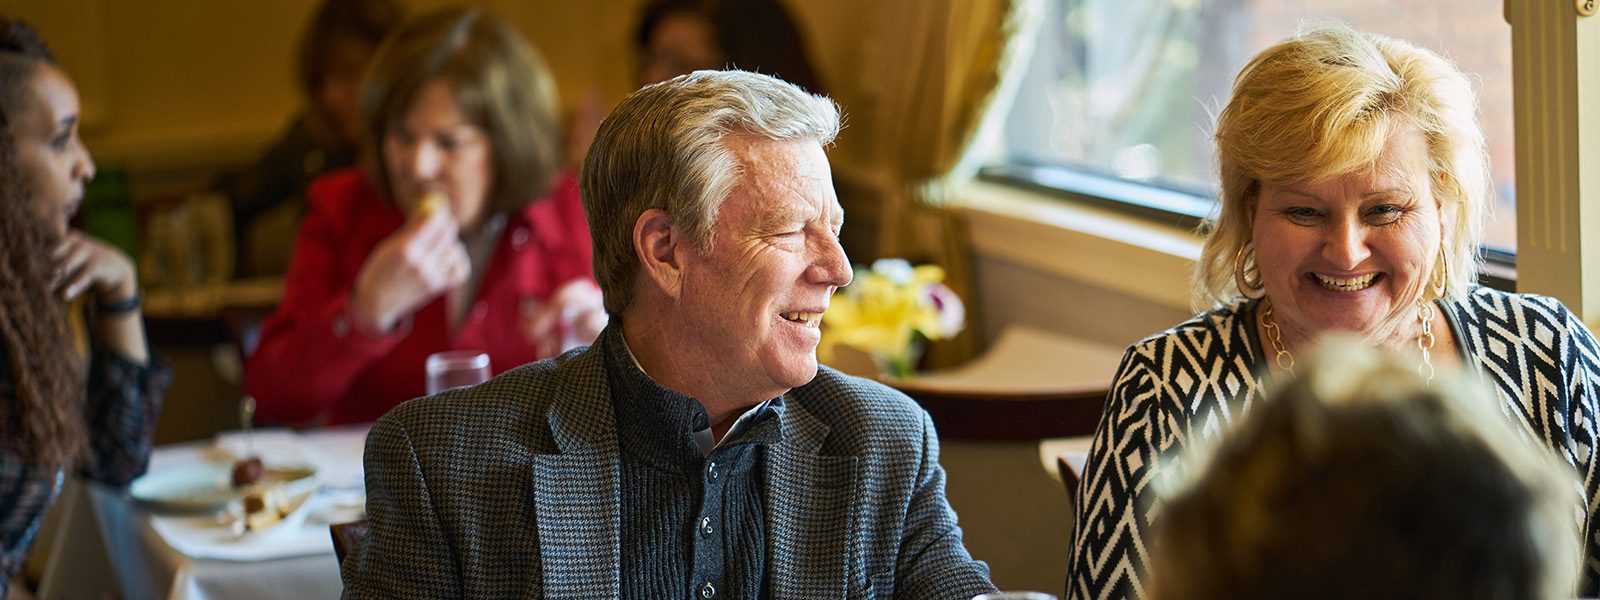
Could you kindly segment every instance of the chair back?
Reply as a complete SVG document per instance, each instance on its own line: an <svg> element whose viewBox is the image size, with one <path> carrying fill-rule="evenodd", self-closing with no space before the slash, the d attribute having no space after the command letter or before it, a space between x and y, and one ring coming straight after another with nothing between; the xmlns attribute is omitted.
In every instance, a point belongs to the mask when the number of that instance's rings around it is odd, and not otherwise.
<svg viewBox="0 0 1600 600"><path fill-rule="evenodd" d="M1087 458L1087 452L1069 451L1057 455L1057 467L1069 500L1075 500L1075 495L1080 479L1080 475L1085 466Z"/></svg>
<svg viewBox="0 0 1600 600"><path fill-rule="evenodd" d="M329 524L330 531L337 560L341 565L350 551L358 547L369 534L369 522L364 519L352 522Z"/></svg>

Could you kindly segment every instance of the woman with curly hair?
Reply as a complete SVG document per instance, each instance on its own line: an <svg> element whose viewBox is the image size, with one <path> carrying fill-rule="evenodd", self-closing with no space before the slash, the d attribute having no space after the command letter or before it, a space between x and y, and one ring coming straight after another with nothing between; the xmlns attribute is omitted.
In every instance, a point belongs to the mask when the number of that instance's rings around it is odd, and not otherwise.
<svg viewBox="0 0 1600 600"><path fill-rule="evenodd" d="M128 256L113 246L69 227L69 220L81 204L86 183L94 176L94 165L77 134L79 107L75 88L31 27L0 15L0 211L0 280L8 283L0 288L0 598L9 591L11 577L21 569L44 516L59 494L69 472L114 485L126 484L146 470L162 392L170 379L170 370L154 360L144 333L135 268ZM87 345L76 346L72 323L84 303Z"/></svg>

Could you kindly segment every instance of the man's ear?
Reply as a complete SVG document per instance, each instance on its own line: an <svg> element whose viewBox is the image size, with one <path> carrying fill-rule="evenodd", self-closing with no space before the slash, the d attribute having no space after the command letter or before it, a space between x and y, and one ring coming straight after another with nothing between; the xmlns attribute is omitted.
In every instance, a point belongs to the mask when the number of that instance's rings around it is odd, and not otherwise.
<svg viewBox="0 0 1600 600"><path fill-rule="evenodd" d="M669 215L661 209L650 209L641 214L634 225L633 244L646 277L669 298L678 299L682 284L682 271L677 256L678 246L687 241L672 227Z"/></svg>

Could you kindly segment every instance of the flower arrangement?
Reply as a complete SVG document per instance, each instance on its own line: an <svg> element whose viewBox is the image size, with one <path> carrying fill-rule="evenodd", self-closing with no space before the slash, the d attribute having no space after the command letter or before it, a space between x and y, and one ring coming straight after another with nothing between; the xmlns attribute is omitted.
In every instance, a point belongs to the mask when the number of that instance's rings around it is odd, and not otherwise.
<svg viewBox="0 0 1600 600"><path fill-rule="evenodd" d="M964 324L965 310L962 301L944 282L944 270L936 265L913 266L904 259L879 259L868 269L856 268L853 282L835 293L823 318L819 358L823 363L832 362L837 345L848 345L874 356L892 377L905 378L911 375L927 341L944 339L959 333Z"/></svg>

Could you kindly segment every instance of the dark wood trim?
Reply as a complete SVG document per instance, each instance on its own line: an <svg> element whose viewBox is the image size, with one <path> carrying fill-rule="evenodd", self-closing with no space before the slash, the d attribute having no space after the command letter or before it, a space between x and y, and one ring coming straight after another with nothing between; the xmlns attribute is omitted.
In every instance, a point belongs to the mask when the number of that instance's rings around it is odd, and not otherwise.
<svg viewBox="0 0 1600 600"><path fill-rule="evenodd" d="M942 439L993 440L1024 440L1085 435L1092 435L1102 413L1109 380L1100 385L1085 386L1076 390L1030 393L1014 393L1002 394L928 389L902 384L895 386L918 402L930 414Z"/></svg>

